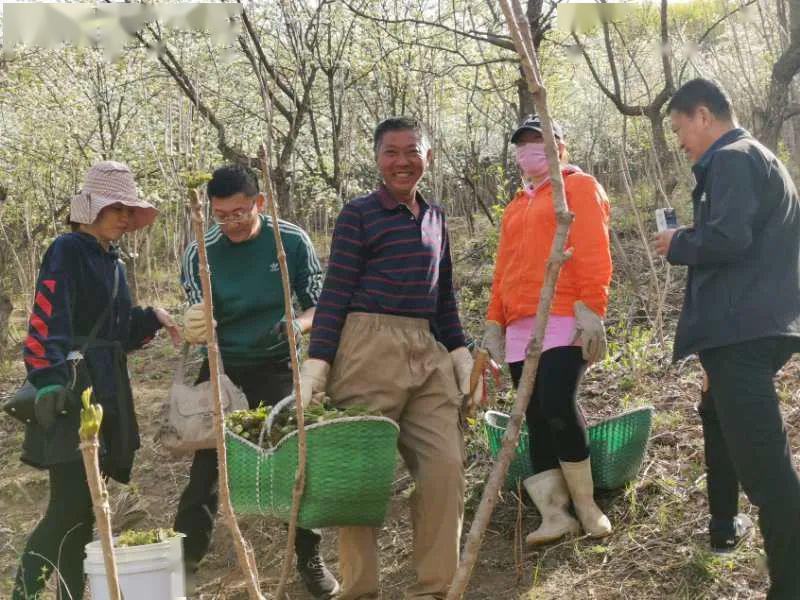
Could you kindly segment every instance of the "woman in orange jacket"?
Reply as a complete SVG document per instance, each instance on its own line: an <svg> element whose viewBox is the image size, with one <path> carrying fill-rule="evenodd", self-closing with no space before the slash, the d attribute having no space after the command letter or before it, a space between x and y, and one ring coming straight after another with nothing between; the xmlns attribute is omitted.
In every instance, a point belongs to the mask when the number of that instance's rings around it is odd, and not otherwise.
<svg viewBox="0 0 800 600"><path fill-rule="evenodd" d="M604 190L593 177L566 163L566 150L562 129L554 121L553 128L558 147L569 210L575 215L566 244L572 251L572 256L561 269L546 330L535 386L525 416L532 436L531 458L535 474L522 482L542 516L541 526L525 538L528 545L547 543L579 530L579 523L567 512L571 498L583 530L592 537L603 537L611 533L611 523L595 503L585 419L577 402L577 388L588 365L601 359L607 350L602 318L605 314L612 271L608 234L609 204ZM552 190L542 136L542 123L536 115L525 121L512 136L525 186L505 209L483 344L497 363L508 361L514 385L518 386L529 341L532 337L547 261L557 225L551 196Z"/></svg>

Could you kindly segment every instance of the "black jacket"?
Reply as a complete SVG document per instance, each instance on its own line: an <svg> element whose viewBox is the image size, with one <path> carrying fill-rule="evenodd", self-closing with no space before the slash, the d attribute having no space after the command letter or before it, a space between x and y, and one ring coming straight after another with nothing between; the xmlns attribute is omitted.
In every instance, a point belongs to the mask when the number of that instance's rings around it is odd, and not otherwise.
<svg viewBox="0 0 800 600"><path fill-rule="evenodd" d="M759 338L778 336L800 337L800 206L796 188L784 165L768 150L743 129L733 129L719 138L692 168L697 182L693 192L694 226L678 230L672 239L667 258L670 263L689 266L684 304L675 337L674 360L698 351Z"/></svg>
<svg viewBox="0 0 800 600"><path fill-rule="evenodd" d="M36 424L27 425L22 457L24 462L40 468L80 459L78 447L79 393L89 385L93 386L95 399L103 405L104 417L101 432L101 466L105 474L124 482L129 479L135 450L139 448L139 438L126 362L126 353L146 343L161 326L152 310L131 306L130 294L116 249L106 251L93 236L83 233L70 233L58 237L47 250L40 269L28 333L23 351L29 379L37 389L54 384L67 385L73 388L69 414L58 418L54 426L46 431ZM69 351L82 348L94 325L105 314L105 318L78 369L76 385L72 385L73 372L66 358ZM110 311L105 312L111 300L117 264L120 269L117 295Z"/></svg>

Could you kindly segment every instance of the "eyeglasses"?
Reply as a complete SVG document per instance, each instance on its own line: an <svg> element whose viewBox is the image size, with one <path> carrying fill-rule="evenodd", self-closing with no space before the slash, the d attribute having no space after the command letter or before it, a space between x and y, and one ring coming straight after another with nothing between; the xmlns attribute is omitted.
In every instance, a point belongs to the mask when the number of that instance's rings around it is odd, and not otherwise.
<svg viewBox="0 0 800 600"><path fill-rule="evenodd" d="M216 223L220 225L226 225L244 222L251 217L255 203L252 203L248 209L240 208L225 214L220 214L212 212L211 217L214 221Z"/></svg>

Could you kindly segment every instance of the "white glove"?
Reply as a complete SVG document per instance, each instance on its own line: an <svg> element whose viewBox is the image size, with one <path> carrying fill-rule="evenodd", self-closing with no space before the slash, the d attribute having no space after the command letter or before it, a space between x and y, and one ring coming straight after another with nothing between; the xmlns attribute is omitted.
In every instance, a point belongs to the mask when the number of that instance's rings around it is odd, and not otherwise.
<svg viewBox="0 0 800 600"><path fill-rule="evenodd" d="M601 317L587 307L581 300L574 303L574 309L576 321L576 336L574 341L580 339L583 358L590 364L601 360L605 357L607 350L607 344L604 325Z"/></svg>
<svg viewBox="0 0 800 600"><path fill-rule="evenodd" d="M303 408L307 407L313 402L322 402L326 390L328 377L330 369L330 364L325 361L320 359L308 358L303 363L300 370L300 378L301 400Z"/></svg>
<svg viewBox="0 0 800 600"><path fill-rule="evenodd" d="M488 351L491 357L498 365L502 365L505 361L505 337L503 327L498 323L494 321L487 321L484 332L484 335L481 346Z"/></svg>
<svg viewBox="0 0 800 600"><path fill-rule="evenodd" d="M209 336L206 325L203 303L197 303L189 307L184 314L184 339L191 344L207 344Z"/></svg>
<svg viewBox="0 0 800 600"><path fill-rule="evenodd" d="M458 391L462 397L467 396L467 405L470 409L480 404L482 396L483 390L482 378L479 380L474 392L470 395L470 380L474 364L474 360L468 349L462 346L450 352L450 355L454 370Z"/></svg>
<svg viewBox="0 0 800 600"><path fill-rule="evenodd" d="M474 362L469 350L463 346L449 352L454 369L458 390L461 395L465 395L469 393L469 388L470 378Z"/></svg>

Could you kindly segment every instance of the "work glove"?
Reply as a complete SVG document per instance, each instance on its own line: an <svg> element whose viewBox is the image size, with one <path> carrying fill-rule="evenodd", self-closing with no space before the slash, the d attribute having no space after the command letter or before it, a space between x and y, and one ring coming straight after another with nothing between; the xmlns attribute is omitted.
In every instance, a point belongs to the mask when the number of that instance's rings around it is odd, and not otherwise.
<svg viewBox="0 0 800 600"><path fill-rule="evenodd" d="M288 341L288 336L287 332L289 328L287 325L287 321L284 316L280 321L278 321L272 329L272 334L277 336L279 339ZM302 334L302 329L298 319L293 319L290 324L295 340L300 338Z"/></svg>
<svg viewBox="0 0 800 600"><path fill-rule="evenodd" d="M486 385L486 379L487 369L493 372L497 368L487 349L483 348L477 348L473 356L473 367L470 379L470 395L467 402L467 414L474 414L478 407L484 408L488 403L488 389ZM499 380L497 376L494 378L499 386Z"/></svg>
<svg viewBox="0 0 800 600"><path fill-rule="evenodd" d="M325 361L320 359L308 358L303 363L300 370L300 381L301 401L303 408L307 408L311 403L321 403L324 399L330 367L330 364Z"/></svg>
<svg viewBox="0 0 800 600"><path fill-rule="evenodd" d="M483 388L482 373L478 379L474 389L471 394L471 387L470 382L474 365L474 360L468 349L463 346L450 352L450 355L454 370L458 391L461 396L466 398L467 406L470 408L479 404L483 393Z"/></svg>
<svg viewBox="0 0 800 600"><path fill-rule="evenodd" d="M576 335L573 343L579 339L582 350L582 357L590 364L601 360L605 357L607 350L607 345L604 325L600 316L587 307L581 300L574 303L574 308L576 323Z"/></svg>
<svg viewBox="0 0 800 600"><path fill-rule="evenodd" d="M191 344L205 344L208 342L209 334L206 327L204 308L203 303L197 303L189 307L184 314L184 339Z"/></svg>
<svg viewBox="0 0 800 600"><path fill-rule="evenodd" d="M502 365L505 361L505 334L502 326L497 322L491 320L486 322L483 339L481 346L488 351L491 357L498 365Z"/></svg>
<svg viewBox="0 0 800 600"><path fill-rule="evenodd" d="M35 400L34 411L36 419L40 426L46 430L50 429L55 423L59 416L67 414L67 410L69 397L67 389L62 385L49 385L38 390Z"/></svg>

